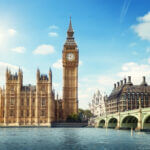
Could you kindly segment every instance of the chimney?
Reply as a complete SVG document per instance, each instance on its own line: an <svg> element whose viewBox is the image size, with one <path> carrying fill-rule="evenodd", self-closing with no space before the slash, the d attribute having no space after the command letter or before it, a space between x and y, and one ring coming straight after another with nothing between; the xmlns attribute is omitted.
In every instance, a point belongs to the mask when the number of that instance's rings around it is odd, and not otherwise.
<svg viewBox="0 0 150 150"><path fill-rule="evenodd" d="M116 89L116 84L114 84L114 89Z"/></svg>
<svg viewBox="0 0 150 150"><path fill-rule="evenodd" d="M128 76L128 80L127 84L129 85L133 85L131 81L131 76Z"/></svg>
<svg viewBox="0 0 150 150"><path fill-rule="evenodd" d="M131 76L128 76L128 81L130 84L131 80Z"/></svg>
<svg viewBox="0 0 150 150"><path fill-rule="evenodd" d="M119 82L117 82L117 86L119 87Z"/></svg>
<svg viewBox="0 0 150 150"><path fill-rule="evenodd" d="M124 78L124 84L126 84L126 78Z"/></svg>
<svg viewBox="0 0 150 150"><path fill-rule="evenodd" d="M120 81L121 85L122 87L123 85L123 80Z"/></svg>
<svg viewBox="0 0 150 150"><path fill-rule="evenodd" d="M146 86L147 86L146 80L145 76L143 76L143 80L141 84L141 85Z"/></svg>

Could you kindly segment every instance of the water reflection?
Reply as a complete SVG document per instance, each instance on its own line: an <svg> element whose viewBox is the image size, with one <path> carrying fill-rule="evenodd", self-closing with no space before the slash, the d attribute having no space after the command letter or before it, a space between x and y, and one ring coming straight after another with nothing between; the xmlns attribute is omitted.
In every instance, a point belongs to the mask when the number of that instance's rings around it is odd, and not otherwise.
<svg viewBox="0 0 150 150"><path fill-rule="evenodd" d="M150 137L149 133L140 132L136 132L132 131L132 135L131 136L131 131L126 131L110 129L88 128L0 128L0 150L55 150L108 150L127 150L125 149L132 150L136 150L149 149L150 145Z"/></svg>

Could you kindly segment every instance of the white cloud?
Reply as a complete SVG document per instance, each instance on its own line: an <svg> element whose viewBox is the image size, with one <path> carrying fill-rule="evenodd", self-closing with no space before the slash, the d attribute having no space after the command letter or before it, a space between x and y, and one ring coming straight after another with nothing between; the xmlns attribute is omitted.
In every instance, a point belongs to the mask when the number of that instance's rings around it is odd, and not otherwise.
<svg viewBox="0 0 150 150"><path fill-rule="evenodd" d="M58 29L58 26L54 25L49 26L50 29Z"/></svg>
<svg viewBox="0 0 150 150"><path fill-rule="evenodd" d="M140 17L137 19L139 23L137 25L133 25L132 28L142 40L146 40L150 41L150 12L147 13L147 14L142 17Z"/></svg>
<svg viewBox="0 0 150 150"><path fill-rule="evenodd" d="M13 72L18 70L19 67L15 65L10 64L5 62L0 62L0 71L1 69L0 74L0 84L1 86L5 84L5 76L6 68L8 68L12 70L10 71L14 71Z"/></svg>
<svg viewBox="0 0 150 150"><path fill-rule="evenodd" d="M62 59L60 59L52 65L54 68L58 69L62 69Z"/></svg>
<svg viewBox="0 0 150 150"><path fill-rule="evenodd" d="M56 61L52 66L56 69L62 69L62 59L60 59ZM79 61L79 66L80 66L84 63L82 61Z"/></svg>
<svg viewBox="0 0 150 150"><path fill-rule="evenodd" d="M11 28L12 29L8 29L8 33L10 36L14 36L16 34L16 30Z"/></svg>
<svg viewBox="0 0 150 150"><path fill-rule="evenodd" d="M11 28L12 29L7 29L3 27L0 26L0 46L1 48L6 45L7 46L8 46L7 42L8 44L10 39L11 41L11 38L15 36L17 32L17 31Z"/></svg>
<svg viewBox="0 0 150 150"><path fill-rule="evenodd" d="M119 77L123 78L128 76L132 76L133 81L135 84L139 84L142 80L142 76L146 76L149 77L150 75L150 65L148 64L138 64L134 62L131 62L123 64L122 69L117 75Z"/></svg>
<svg viewBox="0 0 150 150"><path fill-rule="evenodd" d="M80 59L79 64L80 67L83 63Z"/></svg>
<svg viewBox="0 0 150 150"><path fill-rule="evenodd" d="M100 76L98 80L99 84L103 86L109 86L113 84L115 80L110 76L106 76L102 75L104 76Z"/></svg>
<svg viewBox="0 0 150 150"><path fill-rule="evenodd" d="M17 48L13 48L12 51L19 53L24 53L26 49L24 48L26 47L15 47Z"/></svg>
<svg viewBox="0 0 150 150"><path fill-rule="evenodd" d="M42 55L51 54L55 52L54 46L50 45L43 44L43 45L38 46L33 52L33 54L41 54Z"/></svg>
<svg viewBox="0 0 150 150"><path fill-rule="evenodd" d="M54 32L50 32L47 34L51 37L58 37L58 33Z"/></svg>

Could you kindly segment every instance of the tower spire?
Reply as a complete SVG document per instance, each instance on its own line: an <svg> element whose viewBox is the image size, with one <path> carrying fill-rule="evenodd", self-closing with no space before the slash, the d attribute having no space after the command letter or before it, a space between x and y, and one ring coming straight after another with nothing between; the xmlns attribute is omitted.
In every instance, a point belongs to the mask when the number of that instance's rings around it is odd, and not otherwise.
<svg viewBox="0 0 150 150"><path fill-rule="evenodd" d="M74 31L73 30L72 25L71 18L70 16L70 21L68 30L67 31L67 38L73 38Z"/></svg>

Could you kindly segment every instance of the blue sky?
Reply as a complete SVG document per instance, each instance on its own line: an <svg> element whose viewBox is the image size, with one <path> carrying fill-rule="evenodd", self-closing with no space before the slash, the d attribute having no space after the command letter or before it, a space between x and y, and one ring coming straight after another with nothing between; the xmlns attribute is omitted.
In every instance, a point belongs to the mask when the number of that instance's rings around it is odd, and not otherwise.
<svg viewBox="0 0 150 150"><path fill-rule="evenodd" d="M24 84L36 84L36 71L38 66L43 74L48 73L49 67L51 67L53 72L53 83L54 87L59 94L62 95L62 77L61 60L63 45L66 38L66 33L69 23L69 17L72 16L72 23L75 34L75 39L78 45L80 55L79 78L79 107L84 108L88 108L88 104L91 100L93 94L96 89L100 89L101 92L109 94L111 92L114 83L130 75L132 76L132 81L136 84L140 84L143 75L147 76L147 81L150 85L150 5L150 1L146 0L66 0L12 0L0 0L0 80L0 86L4 85L5 81L5 70L7 66L14 72L20 67L23 68L24 76Z"/></svg>

